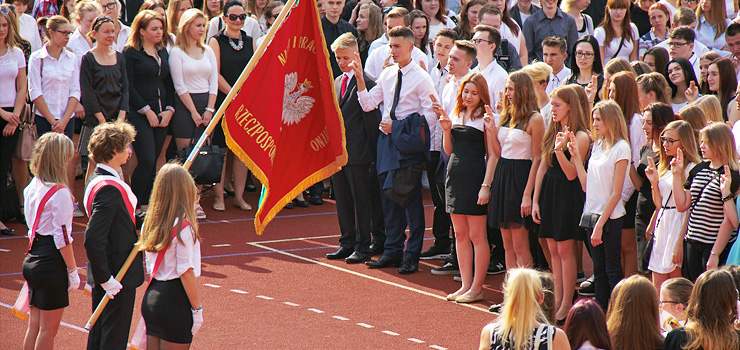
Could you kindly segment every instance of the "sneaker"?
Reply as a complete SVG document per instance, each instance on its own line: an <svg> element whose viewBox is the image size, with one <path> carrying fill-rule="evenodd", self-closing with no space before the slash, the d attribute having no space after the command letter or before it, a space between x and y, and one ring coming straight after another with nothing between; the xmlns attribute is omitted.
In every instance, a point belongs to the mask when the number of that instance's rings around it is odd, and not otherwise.
<svg viewBox="0 0 740 350"><path fill-rule="evenodd" d="M199 203L198 203L195 210L196 218L197 219L199 220L206 219L206 214L205 212Z"/></svg>
<svg viewBox="0 0 740 350"><path fill-rule="evenodd" d="M577 278L576 283L580 284L581 283L585 281L586 281L585 272L582 271L577 273Z"/></svg>
<svg viewBox="0 0 740 350"><path fill-rule="evenodd" d="M420 254L420 259L424 260L437 259L444 259L449 255L451 251L449 246L446 247L446 249L435 244L429 248L425 251Z"/></svg>
<svg viewBox="0 0 740 350"><path fill-rule="evenodd" d="M458 274L459 272L459 267L450 263L447 263L442 266L443 267L432 269L431 272L434 275L451 275Z"/></svg>
<svg viewBox="0 0 740 350"><path fill-rule="evenodd" d="M462 282L462 279L460 274L458 274L454 276L453 279L456 282Z"/></svg>
<svg viewBox="0 0 740 350"><path fill-rule="evenodd" d="M74 218L78 218L85 217L85 213L78 207L78 203L75 203L74 206L73 216Z"/></svg>
<svg viewBox="0 0 740 350"><path fill-rule="evenodd" d="M488 268L487 273L489 275L495 275L500 274L506 272L506 268L503 263L499 262L491 261Z"/></svg>
<svg viewBox="0 0 740 350"><path fill-rule="evenodd" d="M580 288L578 291L579 294L583 296L595 296L595 292L594 277L592 276L585 281L580 284Z"/></svg>
<svg viewBox="0 0 740 350"><path fill-rule="evenodd" d="M502 309L503 305L502 303L500 304L494 304L489 307L489 312L496 313L500 313Z"/></svg>

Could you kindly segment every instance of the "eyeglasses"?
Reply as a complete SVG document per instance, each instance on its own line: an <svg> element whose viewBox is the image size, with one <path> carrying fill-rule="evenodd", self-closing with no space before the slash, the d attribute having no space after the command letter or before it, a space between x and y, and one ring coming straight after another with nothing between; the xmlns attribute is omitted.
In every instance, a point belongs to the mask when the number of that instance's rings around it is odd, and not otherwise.
<svg viewBox="0 0 740 350"><path fill-rule="evenodd" d="M11 11L15 12L16 11L16 7L13 5L8 4L8 5L1 7L0 8L0 12L7 15Z"/></svg>
<svg viewBox="0 0 740 350"><path fill-rule="evenodd" d="M578 58L591 58L595 56L595 53L578 51L574 55Z"/></svg>
<svg viewBox="0 0 740 350"><path fill-rule="evenodd" d="M239 21L244 21L247 17L247 15L245 14L235 15L237 14L230 14L226 17L230 20L233 21L241 20Z"/></svg>
<svg viewBox="0 0 740 350"><path fill-rule="evenodd" d="M666 44L670 47L675 47L679 48L689 44L690 43L684 42L683 43L670 41Z"/></svg>
<svg viewBox="0 0 740 350"><path fill-rule="evenodd" d="M475 44L478 45L484 42L490 44L494 43L493 42L488 40L477 38L479 39L474 39L470 40Z"/></svg>
<svg viewBox="0 0 740 350"><path fill-rule="evenodd" d="M96 18L93 24L93 28L96 32L98 30L101 25L107 22L111 22L112 23L114 22L112 18L110 16L106 15L103 15Z"/></svg>
<svg viewBox="0 0 740 350"><path fill-rule="evenodd" d="M667 137L661 136L660 138L661 142L667 144L668 146L672 146L675 142L677 142L681 140L672 139Z"/></svg>
<svg viewBox="0 0 740 350"><path fill-rule="evenodd" d="M269 17L267 18L272 19L277 19L279 16L279 14L275 15L276 14L272 14L267 16Z"/></svg>
<svg viewBox="0 0 740 350"><path fill-rule="evenodd" d="M675 301L665 301L661 300L660 302L661 306L663 304L682 304L681 302Z"/></svg>
<svg viewBox="0 0 740 350"><path fill-rule="evenodd" d="M52 30L66 37L71 36L69 35L73 32L71 31L54 30Z"/></svg>
<svg viewBox="0 0 740 350"><path fill-rule="evenodd" d="M684 4L698 4L698 0L682 0L681 2L682 6Z"/></svg>

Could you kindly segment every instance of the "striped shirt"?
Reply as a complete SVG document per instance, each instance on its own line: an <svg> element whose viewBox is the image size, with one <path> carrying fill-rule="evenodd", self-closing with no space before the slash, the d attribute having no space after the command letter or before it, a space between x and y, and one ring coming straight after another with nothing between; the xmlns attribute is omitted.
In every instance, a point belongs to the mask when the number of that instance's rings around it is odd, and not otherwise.
<svg viewBox="0 0 740 350"><path fill-rule="evenodd" d="M720 189L720 180L721 176L724 172L723 167L716 169L712 169L709 162L703 162L698 165L690 172L689 177L683 188L690 189L692 199L691 210L689 215L687 239L701 243L712 244L716 241L719 230L724 218L724 214L721 190ZM735 193L740 185L740 173L736 170L731 170L732 183L731 188L731 193ZM734 241L736 234L733 230L730 240L730 242Z"/></svg>

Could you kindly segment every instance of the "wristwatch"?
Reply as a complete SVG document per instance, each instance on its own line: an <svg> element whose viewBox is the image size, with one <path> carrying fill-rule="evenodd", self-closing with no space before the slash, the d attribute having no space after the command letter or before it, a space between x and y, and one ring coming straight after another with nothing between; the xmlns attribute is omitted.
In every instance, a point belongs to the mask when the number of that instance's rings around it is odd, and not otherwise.
<svg viewBox="0 0 740 350"><path fill-rule="evenodd" d="M215 113L215 109L210 107L206 107L205 110L212 113Z"/></svg>

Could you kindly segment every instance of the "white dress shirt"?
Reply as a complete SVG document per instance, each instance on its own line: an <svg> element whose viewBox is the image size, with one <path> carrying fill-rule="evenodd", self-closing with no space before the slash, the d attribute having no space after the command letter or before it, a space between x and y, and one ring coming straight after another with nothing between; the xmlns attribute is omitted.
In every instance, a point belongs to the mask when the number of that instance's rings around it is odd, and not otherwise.
<svg viewBox="0 0 740 350"><path fill-rule="evenodd" d="M508 74L494 59L482 72L480 69L480 64L471 71L474 73L481 73L487 81L488 85L490 100L490 104L493 108L498 100L498 92L504 92L505 84Z"/></svg>
<svg viewBox="0 0 740 350"><path fill-rule="evenodd" d="M432 108L432 102L429 95L433 95L439 100L430 76L419 66L412 61L401 69L402 75L402 83L400 95L396 110L396 119L401 120L414 113L424 114L429 126L438 123L438 119ZM371 111L383 103L382 120L391 120L390 114L393 102L399 66L395 64L384 70L376 81L376 85L369 91L365 90L358 91L358 99L363 110L367 112Z"/></svg>
<svg viewBox="0 0 740 350"><path fill-rule="evenodd" d="M511 29L510 29L506 23L502 23L499 28L500 30L501 39L506 39L516 48L517 52L521 49L521 43L523 39L523 33L520 27L516 36ZM518 26L515 21L514 24L518 29ZM522 18L523 22L525 20Z"/></svg>
<svg viewBox="0 0 740 350"><path fill-rule="evenodd" d="M82 57L86 53L93 48L81 33L78 27L70 36L70 38L67 44L67 48L73 51L77 56Z"/></svg>
<svg viewBox="0 0 740 350"><path fill-rule="evenodd" d="M119 52L122 52L125 46L131 31L130 27L129 27L124 24L119 20L119 24L121 28L118 36L115 43L111 46L114 49Z"/></svg>
<svg viewBox="0 0 740 350"><path fill-rule="evenodd" d="M563 65L563 68L557 73L551 73L549 79L548 84L545 90L548 95L558 87L564 84L568 77L572 74L571 69Z"/></svg>
<svg viewBox="0 0 740 350"><path fill-rule="evenodd" d="M389 39L385 33L382 36L372 42L368 50L368 56L376 49L382 46L388 45L389 43Z"/></svg>
<svg viewBox="0 0 740 350"><path fill-rule="evenodd" d="M430 75L435 86L435 90L436 90L439 96L441 96L442 92L448 81L449 77L449 72L446 66L442 66L440 62L435 59L435 63Z"/></svg>
<svg viewBox="0 0 740 350"><path fill-rule="evenodd" d="M454 107L456 106L458 93L460 85L464 79L474 73L470 69L467 73L458 79L455 78L455 76L451 76L449 80L445 86L444 86L442 94L440 94L441 99L440 101L445 111L448 115L452 115Z"/></svg>
<svg viewBox="0 0 740 350"><path fill-rule="evenodd" d="M375 50L369 55L365 65L365 72L373 79L378 79L378 78L383 70L383 65L385 61L390 55L390 49L389 45L384 45ZM411 56L412 60L419 65L423 62L425 69L431 68L427 59L427 55L414 45ZM395 63L391 57L388 63Z"/></svg>
<svg viewBox="0 0 740 350"><path fill-rule="evenodd" d="M38 26L36 20L31 16L24 13L18 16L19 26L19 35L30 43L32 51L36 51L40 49L43 45L43 43L39 33Z"/></svg>
<svg viewBox="0 0 740 350"><path fill-rule="evenodd" d="M711 26L703 15L697 20L697 26L695 29L696 36L695 41L699 41L705 45L710 49L718 53L724 57L729 57L730 52L721 49L723 49L727 45L725 39L725 34L721 33L716 39L715 34L717 30L716 26ZM727 27L732 23L729 19L725 18L725 23Z"/></svg>
<svg viewBox="0 0 740 350"><path fill-rule="evenodd" d="M57 191L47 202L41 215L36 231L38 235L53 236L56 248L60 249L73 242L72 234L72 228L74 204L72 196L69 190L65 187ZM37 211L41 201L46 194L55 184L47 184L42 182L38 177L34 177L29 184L23 191L25 201L24 214L27 220L29 228L28 233L30 239L32 225L36 218Z"/></svg>
<svg viewBox="0 0 740 350"><path fill-rule="evenodd" d="M48 44L41 49L33 53L30 58L28 76L30 97L32 101L43 96L48 107L53 116L57 120L62 119L67 108L69 98L74 97L79 101L81 95L80 86L80 58L73 53L63 48L58 60L48 54ZM36 115L43 117L42 113L37 108ZM43 74L41 71L43 60Z"/></svg>
<svg viewBox="0 0 740 350"><path fill-rule="evenodd" d="M192 267L195 277L201 276L201 259L200 242L195 238L192 226L189 225L180 231L179 236L182 241L175 236L167 249L155 275L152 277L159 281L166 281L176 279ZM146 260L147 272L151 274L159 252L154 252L146 251L145 256ZM178 218L175 221L176 228L178 224Z"/></svg>
<svg viewBox="0 0 740 350"><path fill-rule="evenodd" d="M242 30L255 41L262 36L261 31L260 24L253 18L247 17L244 22ZM211 19L208 26L207 37L208 40L214 36L218 34L220 29L224 29L225 27L222 16L218 16Z"/></svg>

